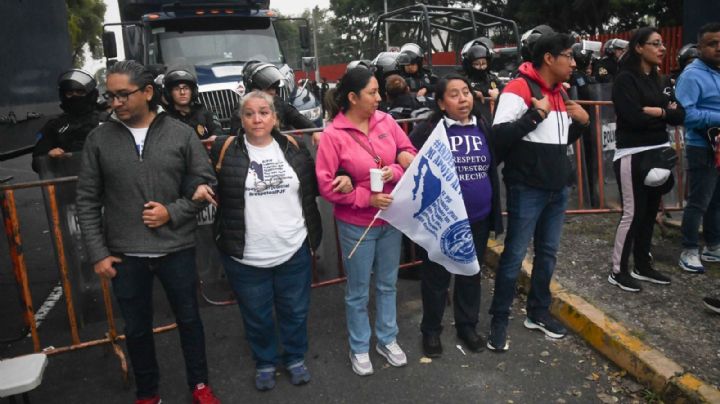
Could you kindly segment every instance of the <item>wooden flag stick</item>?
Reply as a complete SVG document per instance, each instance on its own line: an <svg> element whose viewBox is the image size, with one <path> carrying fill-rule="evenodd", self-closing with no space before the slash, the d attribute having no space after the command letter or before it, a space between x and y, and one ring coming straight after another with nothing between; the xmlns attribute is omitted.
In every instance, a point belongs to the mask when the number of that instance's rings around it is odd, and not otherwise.
<svg viewBox="0 0 720 404"><path fill-rule="evenodd" d="M377 219L377 215L376 215L371 222L367 227L364 232L361 236L348 256L347 259L351 259L353 255L357 249L359 245L363 240L376 220Z"/></svg>

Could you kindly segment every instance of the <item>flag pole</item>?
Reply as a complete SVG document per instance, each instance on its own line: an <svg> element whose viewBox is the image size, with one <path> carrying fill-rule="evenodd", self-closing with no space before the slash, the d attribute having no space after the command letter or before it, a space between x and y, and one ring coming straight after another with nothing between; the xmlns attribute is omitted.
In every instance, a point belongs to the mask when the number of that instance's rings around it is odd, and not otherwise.
<svg viewBox="0 0 720 404"><path fill-rule="evenodd" d="M357 249L359 245L363 240L376 220L380 212L378 212L370 223L365 230L349 254L347 258L347 259L351 259L353 255Z"/></svg>

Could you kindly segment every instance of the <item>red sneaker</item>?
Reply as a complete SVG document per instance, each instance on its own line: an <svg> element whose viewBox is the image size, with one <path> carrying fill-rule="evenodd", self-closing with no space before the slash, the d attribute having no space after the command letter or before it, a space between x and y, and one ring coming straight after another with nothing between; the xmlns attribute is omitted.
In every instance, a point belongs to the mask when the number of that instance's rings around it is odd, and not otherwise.
<svg viewBox="0 0 720 404"><path fill-rule="evenodd" d="M160 404L162 401L159 396L153 396L155 397L147 398L140 398L136 399L135 404Z"/></svg>
<svg viewBox="0 0 720 404"><path fill-rule="evenodd" d="M193 399L193 404L220 404L220 400L216 397L209 386L201 383L196 386L192 393Z"/></svg>

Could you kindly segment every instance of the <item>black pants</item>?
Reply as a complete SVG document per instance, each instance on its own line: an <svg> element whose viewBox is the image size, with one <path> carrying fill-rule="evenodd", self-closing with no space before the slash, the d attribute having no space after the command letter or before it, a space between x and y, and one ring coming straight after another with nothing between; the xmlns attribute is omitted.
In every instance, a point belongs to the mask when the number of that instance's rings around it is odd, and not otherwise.
<svg viewBox="0 0 720 404"><path fill-rule="evenodd" d="M452 274L446 270L440 265L428 259L426 250L419 248L418 255L424 262L421 272L421 289L423 308L423 316L421 326L422 333L426 335L436 335L442 332L442 320L446 304L448 291ZM455 275L455 280L453 296L453 301L455 324L457 329L466 328L474 329L478 321L481 297L481 272L471 276ZM471 228L478 260L482 264L489 235L489 218L472 224Z"/></svg>
<svg viewBox="0 0 720 404"><path fill-rule="evenodd" d="M626 156L614 162L614 169L622 202L622 216L616 232L613 255L613 273L627 272L629 256L632 252L635 267L642 269L650 266L650 252L652 236L656 218L662 194L658 187L651 187L644 184L643 171L641 167L643 159L647 157L644 152Z"/></svg>

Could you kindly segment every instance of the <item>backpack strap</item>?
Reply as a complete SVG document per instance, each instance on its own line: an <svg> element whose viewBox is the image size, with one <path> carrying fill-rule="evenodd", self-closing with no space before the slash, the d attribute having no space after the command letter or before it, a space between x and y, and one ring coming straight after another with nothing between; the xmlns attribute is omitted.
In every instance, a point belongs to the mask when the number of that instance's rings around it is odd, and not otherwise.
<svg viewBox="0 0 720 404"><path fill-rule="evenodd" d="M299 149L300 148L299 145L293 135L286 135L288 134L284 135L290 143L292 143L295 147Z"/></svg>
<svg viewBox="0 0 720 404"><path fill-rule="evenodd" d="M230 145L237 137L238 136L229 136L225 141L223 144L219 154L218 162L216 163L215 168L216 173L219 173L221 169L222 165L226 152Z"/></svg>
<svg viewBox="0 0 720 404"><path fill-rule="evenodd" d="M519 77L522 77L526 82L531 92L531 96L539 100L543 98L544 96L542 92L539 84L525 75L520 73ZM560 92L563 102L567 102L570 99L564 89L561 89Z"/></svg>

